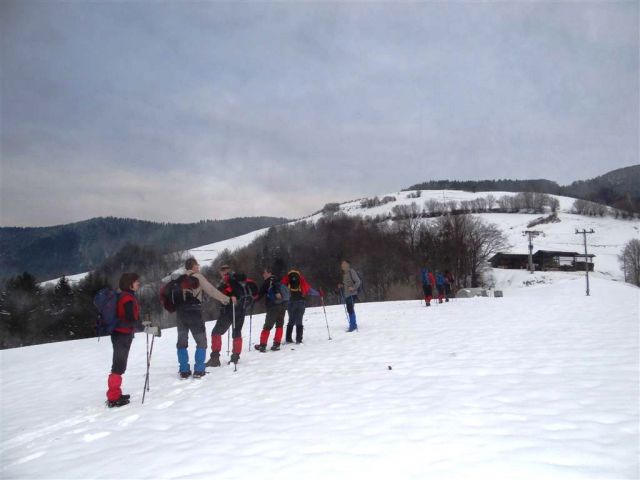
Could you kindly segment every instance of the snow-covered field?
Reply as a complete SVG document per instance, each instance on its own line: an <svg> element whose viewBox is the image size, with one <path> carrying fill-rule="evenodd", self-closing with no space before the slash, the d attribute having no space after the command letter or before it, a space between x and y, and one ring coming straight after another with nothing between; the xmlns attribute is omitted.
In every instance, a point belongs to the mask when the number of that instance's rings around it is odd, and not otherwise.
<svg viewBox="0 0 640 480"><path fill-rule="evenodd" d="M357 304L359 333L345 334L345 312L340 305L326 308L332 338L329 342L322 308L307 309L304 345L269 353L244 352L236 373L230 365L214 370L202 380L178 380L174 329L164 331L154 349L149 391L144 405L140 404L145 371L145 335L137 335L124 379L125 392L132 394L132 404L110 411L103 404L111 353L109 341L84 340L2 351L0 458L3 478L58 479L250 479L481 479L637 479L639 475L639 289L601 278L592 278L590 298L584 295L584 277L575 274L547 273L529 276L546 282L523 287L524 272L495 272L505 290L505 297L459 300L427 308L418 301ZM257 339L263 317L253 317L253 341ZM243 332L248 346L249 321Z"/></svg>

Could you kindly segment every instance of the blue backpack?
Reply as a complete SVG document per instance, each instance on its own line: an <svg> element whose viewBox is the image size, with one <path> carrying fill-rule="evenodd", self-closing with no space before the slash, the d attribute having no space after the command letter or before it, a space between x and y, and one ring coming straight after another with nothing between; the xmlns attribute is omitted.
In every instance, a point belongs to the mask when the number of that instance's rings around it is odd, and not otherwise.
<svg viewBox="0 0 640 480"><path fill-rule="evenodd" d="M117 306L120 295L116 290L107 287L100 290L95 296L93 302L98 311L98 317L96 321L96 332L97 336L101 336L110 335L116 327L118 323L117 310Z"/></svg>

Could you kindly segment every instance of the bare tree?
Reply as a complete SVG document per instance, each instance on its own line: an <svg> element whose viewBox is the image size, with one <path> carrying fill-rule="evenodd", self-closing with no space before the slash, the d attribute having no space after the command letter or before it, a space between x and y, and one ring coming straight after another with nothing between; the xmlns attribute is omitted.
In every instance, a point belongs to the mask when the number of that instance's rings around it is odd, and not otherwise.
<svg viewBox="0 0 640 480"><path fill-rule="evenodd" d="M618 257L625 273L625 281L626 281L640 287L640 240L636 239L632 239L625 245L621 255Z"/></svg>
<svg viewBox="0 0 640 480"><path fill-rule="evenodd" d="M497 200L492 194L490 194L486 196L486 198L487 206L489 211L493 209L496 204Z"/></svg>

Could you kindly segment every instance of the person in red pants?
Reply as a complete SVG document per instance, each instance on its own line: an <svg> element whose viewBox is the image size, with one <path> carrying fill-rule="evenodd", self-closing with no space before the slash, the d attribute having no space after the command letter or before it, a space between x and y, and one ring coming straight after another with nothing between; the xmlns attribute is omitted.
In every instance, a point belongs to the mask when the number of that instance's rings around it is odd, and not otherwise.
<svg viewBox="0 0 640 480"><path fill-rule="evenodd" d="M258 293L256 302L265 296L266 312L265 322L260 337L260 343L254 346L255 349L265 353L271 329L275 326L275 332L273 344L271 348L272 351L280 350L283 333L284 321L288 303L289 293L287 288L279 281L278 276L274 274L267 267L263 271L263 283Z"/></svg>
<svg viewBox="0 0 640 480"><path fill-rule="evenodd" d="M119 281L120 292L118 300L116 313L118 322L111 335L111 339L113 347L113 358L111 372L108 378L107 403L108 408L120 407L129 403L130 395L122 393L121 387L122 383L122 376L126 370L128 357L135 331L143 329L140 320L140 310L139 303L135 295L140 287L139 275L135 273L123 273Z"/></svg>

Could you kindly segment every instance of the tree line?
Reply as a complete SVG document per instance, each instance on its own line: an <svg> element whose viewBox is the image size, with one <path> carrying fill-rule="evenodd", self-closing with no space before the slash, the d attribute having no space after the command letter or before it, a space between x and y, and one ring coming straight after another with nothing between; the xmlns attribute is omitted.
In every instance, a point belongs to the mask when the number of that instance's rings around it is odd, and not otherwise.
<svg viewBox="0 0 640 480"><path fill-rule="evenodd" d="M303 222L271 228L249 245L233 252L223 251L210 268L203 269L203 273L216 285L218 280L217 269L223 263L230 263L235 270L246 273L260 284L262 269L266 266L284 274L288 268L299 268L314 287L323 289L327 305L341 302L336 286L340 281L339 262L346 257L364 277L365 301L409 299L419 296L419 269L423 266L453 272L459 287L480 285L487 258L506 245L506 241L498 227L468 215L444 216L427 222L416 218L405 218L390 222L336 214L325 217L316 222ZM163 278L184 264L184 254L178 253L168 255L151 247L130 244L124 247L78 283L72 284L63 276L54 286L40 286L35 276L27 272L12 277L5 282L0 293L0 348L10 348L41 343L91 337L95 335L94 323L97 313L93 304L93 296L104 286L116 286L119 275L126 271L135 271L141 275L144 284L139 293L143 312L162 319L165 327L175 325L173 318L162 311L158 297ZM205 303L206 319L217 318L218 308L214 301ZM255 313L261 312L261 306L256 305Z"/></svg>

